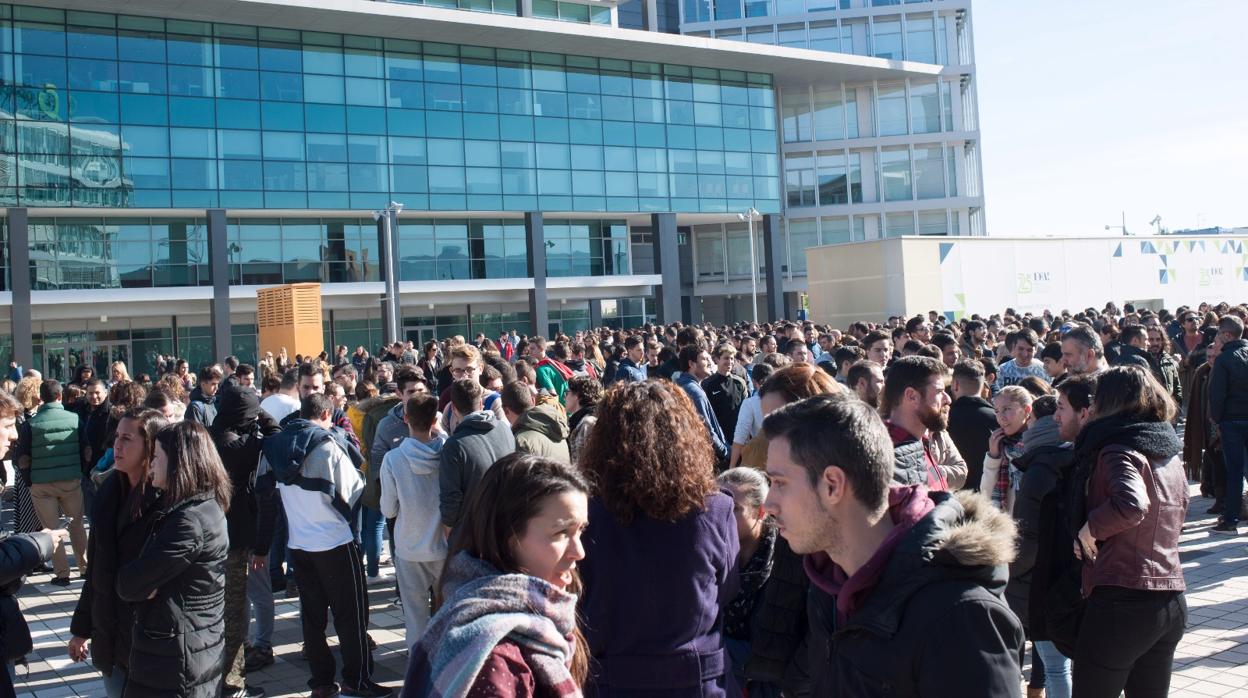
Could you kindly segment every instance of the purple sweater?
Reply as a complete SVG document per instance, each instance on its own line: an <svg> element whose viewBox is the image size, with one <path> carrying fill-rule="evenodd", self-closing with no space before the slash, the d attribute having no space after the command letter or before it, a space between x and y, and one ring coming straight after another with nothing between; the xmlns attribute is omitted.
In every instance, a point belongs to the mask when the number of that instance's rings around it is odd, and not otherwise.
<svg viewBox="0 0 1248 698"><path fill-rule="evenodd" d="M721 635L720 610L734 598L738 586L737 559L739 548L732 498L720 492L708 497L705 511L697 512L677 522L659 522L640 514L627 526L620 525L597 497L590 500L588 528L584 536L586 558L580 565L585 588L580 605L584 629L594 661L585 691L586 697L619 698L643 693L648 698L725 697L733 682Z"/></svg>

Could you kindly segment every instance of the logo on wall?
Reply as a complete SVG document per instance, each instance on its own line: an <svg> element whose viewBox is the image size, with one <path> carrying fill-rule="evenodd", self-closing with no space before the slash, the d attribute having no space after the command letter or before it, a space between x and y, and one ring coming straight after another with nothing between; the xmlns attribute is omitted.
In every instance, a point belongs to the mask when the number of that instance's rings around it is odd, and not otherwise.
<svg viewBox="0 0 1248 698"><path fill-rule="evenodd" d="M120 170L116 158L112 158L100 156L92 156L81 161L78 173L78 179L83 183L98 187L110 187L117 186L120 182Z"/></svg>
<svg viewBox="0 0 1248 698"><path fill-rule="evenodd" d="M1046 293L1051 290L1052 280L1052 273L1047 271L1039 272L1021 273L1017 274L1017 294L1022 295L1027 295L1035 293Z"/></svg>

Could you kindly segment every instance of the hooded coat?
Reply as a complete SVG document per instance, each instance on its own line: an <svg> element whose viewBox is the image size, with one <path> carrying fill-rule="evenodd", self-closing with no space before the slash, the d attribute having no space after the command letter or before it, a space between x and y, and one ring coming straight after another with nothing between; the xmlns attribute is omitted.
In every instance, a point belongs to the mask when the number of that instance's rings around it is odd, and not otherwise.
<svg viewBox="0 0 1248 698"><path fill-rule="evenodd" d="M1014 461L1014 466L1023 473L1013 512L1019 532L1019 552L1010 567L1006 598L1033 640L1048 640L1045 619L1045 610L1048 593L1058 579L1075 564L1072 545L1074 539L1065 510L1073 455L1070 445L1061 441L1055 419L1051 415L1040 418L1029 430L1024 454Z"/></svg>
<svg viewBox="0 0 1248 698"><path fill-rule="evenodd" d="M254 489L255 477L260 459L262 438L277 434L281 430L271 416L260 408L259 400L253 391L236 385L223 386L217 396L216 415L209 430L226 470L230 477L232 488L231 504L227 514L229 546L231 550L256 550L258 505Z"/></svg>
<svg viewBox="0 0 1248 698"><path fill-rule="evenodd" d="M411 562L428 562L446 559L447 553L446 539L442 534L439 507L440 486L439 479L440 453L446 439L442 436L437 436L427 444L409 436L387 453L380 467L380 511L387 519L396 518L392 539L395 543L395 557Z"/></svg>
<svg viewBox="0 0 1248 698"><path fill-rule="evenodd" d="M897 501L897 496L930 498L930 508L901 535L879 571L873 587L855 592L856 602L838 604L841 595L833 595L835 564L822 552L807 557L807 572L813 582L808 602L811 629L809 657L813 696L947 696L995 698L1020 695L1019 653L1024 641L1021 625L1002 597L1006 585L1007 567L1014 556L1014 523L983 496L967 492L928 492L923 486L892 489L889 515L914 502ZM852 607L846 615L839 608Z"/></svg>
<svg viewBox="0 0 1248 698"><path fill-rule="evenodd" d="M492 411L482 410L470 414L460 421L441 451L439 472L441 517L444 525L453 528L459 524L462 508L476 485L489 467L502 457L515 451L516 443L511 431L505 422L496 418Z"/></svg>
<svg viewBox="0 0 1248 698"><path fill-rule="evenodd" d="M568 439L570 431L567 418L564 413L552 404L541 404L530 408L520 415L512 429L516 443L516 451L554 459L566 464L571 463Z"/></svg>

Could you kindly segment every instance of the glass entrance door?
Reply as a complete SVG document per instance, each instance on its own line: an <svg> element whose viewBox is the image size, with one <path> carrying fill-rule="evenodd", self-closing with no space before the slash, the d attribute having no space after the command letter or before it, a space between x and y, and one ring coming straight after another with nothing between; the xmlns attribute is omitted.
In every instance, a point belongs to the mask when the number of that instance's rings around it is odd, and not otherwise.
<svg viewBox="0 0 1248 698"><path fill-rule="evenodd" d="M67 383L73 380L79 366L83 364L86 359L86 350L81 344L57 343L44 346L44 353L46 365L44 377L57 380L62 383Z"/></svg>
<svg viewBox="0 0 1248 698"><path fill-rule="evenodd" d="M120 361L126 364L129 371L130 367L129 357L130 351L129 342L98 342L91 345L91 360L96 376L104 380L110 380L110 367L113 362Z"/></svg>
<svg viewBox="0 0 1248 698"><path fill-rule="evenodd" d="M406 340L412 341L418 355L425 342L436 339L436 328L433 326L420 326L416 327L406 327L404 331Z"/></svg>

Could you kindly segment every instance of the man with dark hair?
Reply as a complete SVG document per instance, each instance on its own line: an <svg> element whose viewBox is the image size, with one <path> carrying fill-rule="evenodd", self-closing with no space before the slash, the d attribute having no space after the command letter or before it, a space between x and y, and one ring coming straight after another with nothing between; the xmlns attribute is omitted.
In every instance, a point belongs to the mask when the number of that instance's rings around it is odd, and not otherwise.
<svg viewBox="0 0 1248 698"><path fill-rule="evenodd" d="M1086 325L1078 325L1066 332L1062 339L1062 361L1070 375L1088 375L1105 370L1108 366L1105 357L1105 349L1098 334L1090 327Z"/></svg>
<svg viewBox="0 0 1248 698"><path fill-rule="evenodd" d="M1062 348L1060 342L1049 342L1040 353L1040 358L1051 385L1055 387L1067 377L1066 369L1062 359Z"/></svg>
<svg viewBox="0 0 1248 698"><path fill-rule="evenodd" d="M1063 441L1073 443L1086 424L1092 419L1090 411L1095 395L1097 382L1096 374L1088 375L1072 376L1056 388L1058 398L1057 409L1053 417L1059 428L1059 438Z"/></svg>
<svg viewBox="0 0 1248 698"><path fill-rule="evenodd" d="M645 366L646 362L645 339L640 335L631 335L624 341L625 355L620 361L616 375L616 380L623 382L641 382L647 379Z"/></svg>
<svg viewBox="0 0 1248 698"><path fill-rule="evenodd" d="M945 491L949 487L946 475L934 450L933 433L947 429L948 412L951 401L944 389L944 380L948 369L935 358L912 356L897 360L889 369L881 398L880 413L887 416L886 423L895 451L895 481L902 485L926 484L929 489Z"/></svg>
<svg viewBox="0 0 1248 698"><path fill-rule="evenodd" d="M92 512L95 484L91 478L92 470L104 453L112 444L107 443L111 413L111 405L108 399L108 392L103 382L99 378L89 380L85 387L85 404L81 405L80 416L81 427L79 438L82 457L81 469L82 475L82 490L84 498L84 512Z"/></svg>
<svg viewBox="0 0 1248 698"><path fill-rule="evenodd" d="M568 438L570 431L566 415L547 396L542 404L535 404L535 397L526 384L513 382L505 386L501 394L502 406L516 442L516 451L549 458L571 464Z"/></svg>
<svg viewBox="0 0 1248 698"><path fill-rule="evenodd" d="M692 344L682 348L678 356L679 374L675 381L687 394L707 429L717 461L719 470L723 470L728 461L729 451L724 435L705 392L701 386L701 382L710 376L712 363L709 353L698 344Z"/></svg>
<svg viewBox="0 0 1248 698"><path fill-rule="evenodd" d="M932 338L931 343L940 349L942 362L951 370L961 358L961 350L955 337L951 334L944 332L938 332Z"/></svg>
<svg viewBox="0 0 1248 698"><path fill-rule="evenodd" d="M813 583L808 597L811 696L842 695L846 686L858 686L858 694L895 696L952 695L982 698L1019 695L1019 654L1024 641L1022 627L1001 596L1006 584L1006 566L1013 558L1014 524L979 495L930 492L920 485L889 487L894 477L889 432L866 403L841 395L816 396L783 407L766 418L763 432L768 440L767 471L773 485L764 504L795 553L806 556L806 570ZM888 628L887 632L840 632L846 628ZM942 563L929 563L934 554Z"/></svg>
<svg viewBox="0 0 1248 698"><path fill-rule="evenodd" d="M274 487L280 496L288 524L288 554L294 564L298 587L303 644L311 675L308 684L314 696L366 696L383 698L393 691L372 681L373 663L367 638L368 608L362 559L350 524L364 484L358 469L364 460L357 447L333 421L334 402L322 392L310 392L301 402L300 411L285 422L281 432L263 440L263 453L257 473L256 495L261 503L271 502ZM262 506L257 535L257 556L267 552L276 510L271 506ZM325 633L331 609L343 664L341 689L335 681L337 670Z"/></svg>
<svg viewBox="0 0 1248 698"><path fill-rule="evenodd" d="M249 364L239 364L230 379L238 385L244 388L250 389L254 391L254 386L255 368Z"/></svg>
<svg viewBox="0 0 1248 698"><path fill-rule="evenodd" d="M494 412L484 408L485 391L475 379L464 378L453 381L449 389L449 397L457 413L462 417L440 452L440 506L443 525L449 530L460 525L463 506L487 469L499 459L515 451L515 440L506 423L496 418Z"/></svg>
<svg viewBox="0 0 1248 698"><path fill-rule="evenodd" d="M793 363L811 363L811 356L809 348L803 340L799 339L790 339L785 344L784 352L790 359Z"/></svg>
<svg viewBox="0 0 1248 698"><path fill-rule="evenodd" d="M197 386L190 393L190 403L185 416L186 420L196 422L206 427L211 427L217 413L217 395L218 389L223 379L223 371L215 365L209 365L199 369Z"/></svg>
<svg viewBox="0 0 1248 698"><path fill-rule="evenodd" d="M1112 366L1134 365L1153 373L1152 363L1147 353L1147 332L1141 325L1130 325L1122 328L1119 338L1121 346L1115 361L1111 362Z"/></svg>
<svg viewBox="0 0 1248 698"><path fill-rule="evenodd" d="M67 518L70 538L80 574L85 576L87 569L87 536L84 525L84 504L82 488L82 468L79 435L79 416L62 405L62 386L57 380L48 379L41 383L39 392L42 403L36 414L19 426L19 440L15 464L28 486L37 518L45 529L59 529L62 515ZM70 567L63 538L56 545L53 557L54 577L50 583L67 588L70 583Z"/></svg>
<svg viewBox="0 0 1248 698"><path fill-rule="evenodd" d="M869 360L856 361L848 370L846 384L857 396L872 407L878 409L881 394L885 381L882 367L878 364Z"/></svg>
<svg viewBox="0 0 1248 698"><path fill-rule="evenodd" d="M906 333L913 339L925 344L929 342L931 338L931 327L928 320L919 315L917 315L906 322L905 329Z"/></svg>
<svg viewBox="0 0 1248 698"><path fill-rule="evenodd" d="M312 363L304 363L298 367L298 388L300 400L305 399L313 394L324 394L325 375ZM353 425L344 410L335 406L332 411L331 418L333 425L339 429L359 448L360 444L358 436L354 431Z"/></svg>
<svg viewBox="0 0 1248 698"><path fill-rule="evenodd" d="M718 423L724 435L734 434L740 408L748 393L748 388L745 381L734 373L737 352L730 344L723 344L714 351L715 372L700 383L706 395Z"/></svg>
<svg viewBox="0 0 1248 698"><path fill-rule="evenodd" d="M1006 346L1012 358L1000 364L998 368L998 374L994 388L994 393L1005 387L1018 384L1027 376L1035 376L1047 382L1049 377L1042 364L1033 360L1039 340L1035 332L1028 328L1008 333L1006 339Z"/></svg>
<svg viewBox="0 0 1248 698"><path fill-rule="evenodd" d="M862 346L866 352L866 358L886 368L893 359L893 341L888 334L877 330L869 333L862 339Z"/></svg>
<svg viewBox="0 0 1248 698"><path fill-rule="evenodd" d="M966 460L968 471L966 489L978 491L984 458L987 452L990 435L998 426L993 405L983 397L984 387L984 373L980 361L966 359L958 362L953 369L953 378L951 386L953 401L949 411L948 432L958 450Z"/></svg>
<svg viewBox="0 0 1248 698"><path fill-rule="evenodd" d="M531 339L529 345L530 355L536 374L536 384L539 390L545 389L560 400L562 405L566 388L567 381L575 374L564 362L569 358L567 342L556 342L548 356L547 348L548 344L545 338L538 336Z"/></svg>
<svg viewBox="0 0 1248 698"><path fill-rule="evenodd" d="M280 422L290 415L298 411L300 406L299 387L299 377L297 369L288 369L281 375L279 385L277 390L263 399L260 406L267 413L276 421Z"/></svg>
<svg viewBox="0 0 1248 698"><path fill-rule="evenodd" d="M1221 436L1222 448L1226 466L1226 485L1221 518L1212 531L1221 534L1238 535L1238 522L1240 518L1246 455L1248 447L1248 341L1243 340L1244 322L1238 317L1227 314L1219 322L1217 339L1222 342L1221 350L1213 364L1208 383L1210 422L1216 425Z"/></svg>
<svg viewBox="0 0 1248 698"><path fill-rule="evenodd" d="M821 357L819 367L826 367L830 362L833 376L838 382L847 387L852 387L849 381L848 373L852 365L866 357L866 353L861 346L855 345L838 346L832 352Z"/></svg>

